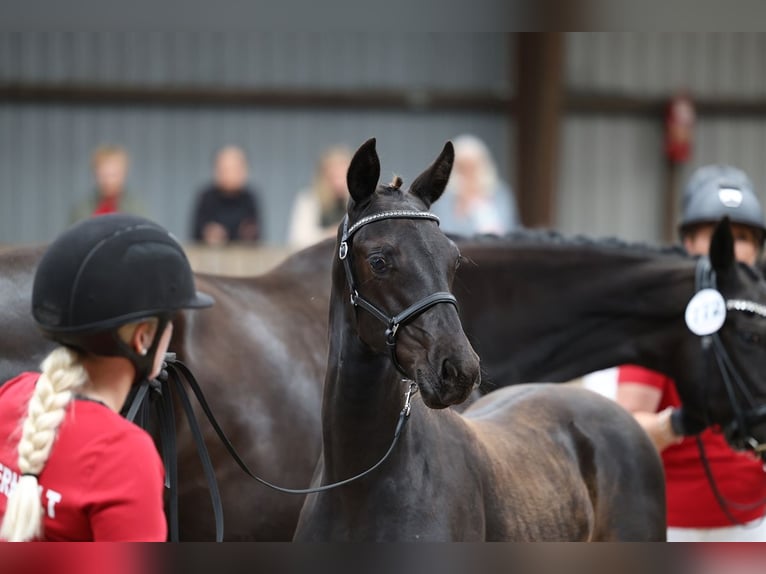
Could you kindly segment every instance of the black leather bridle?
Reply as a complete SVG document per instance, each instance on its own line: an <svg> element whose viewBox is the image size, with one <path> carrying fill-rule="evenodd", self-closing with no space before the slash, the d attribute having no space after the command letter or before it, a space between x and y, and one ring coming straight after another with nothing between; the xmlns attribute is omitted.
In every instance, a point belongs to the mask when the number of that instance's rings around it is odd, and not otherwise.
<svg viewBox="0 0 766 574"><path fill-rule="evenodd" d="M739 372L734 365L720 337L719 332L701 337L702 350L706 365L714 360L721 374L734 415L732 421L722 426L722 431L728 442L737 448L744 449L749 448L763 458L766 446L753 436L750 428L766 420L766 405L758 406ZM674 431L680 435L694 435L700 456L702 466L715 498L726 517L732 524L741 526L745 524L733 515L732 510L748 511L759 507L766 503L766 499L755 500L745 504L728 500L719 489L699 433L711 424L713 419L709 411L709 406L705 405L706 412L702 419L683 408L676 410L671 417ZM709 258L702 256L697 263L695 278L695 292L705 289L717 289L715 272L712 268ZM726 311L752 312L766 319L766 306L755 302L744 300L725 300ZM749 408L743 408L736 390L749 404Z"/></svg>
<svg viewBox="0 0 766 574"><path fill-rule="evenodd" d="M398 361L396 353L397 336L400 328L413 320L425 311L439 303L448 303L454 305L457 309L457 300L450 292L437 292L425 297L394 316L390 316L359 294L354 277L351 260L351 241L355 233L364 226L381 220L398 219L418 219L435 221L438 226L439 218L432 213L412 210L397 210L382 212L362 218L350 227L347 214L344 219L338 256L343 263L346 277L350 292L350 302L356 308L361 308L386 325L385 336L386 345L393 363L399 372L408 379L412 378L403 368Z"/></svg>
<svg viewBox="0 0 766 574"><path fill-rule="evenodd" d="M759 405L748 388L741 374L737 369L721 339L720 334L716 332L702 337L703 355L714 359L722 378L734 416L731 422L722 426L723 433L731 443L741 449L748 448L762 456L766 453L766 444L759 441L754 437L751 428L766 421L766 404ZM712 268L709 258L701 256L696 266L695 287L697 292L703 289L717 289L715 272ZM726 300L726 311L751 312L766 318L766 307L755 302L743 300ZM740 396L747 404L743 406Z"/></svg>

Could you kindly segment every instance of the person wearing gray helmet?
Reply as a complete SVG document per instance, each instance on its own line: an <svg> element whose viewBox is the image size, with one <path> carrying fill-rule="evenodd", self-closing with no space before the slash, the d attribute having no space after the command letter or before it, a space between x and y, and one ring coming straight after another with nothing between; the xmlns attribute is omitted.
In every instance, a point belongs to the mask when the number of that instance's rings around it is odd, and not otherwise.
<svg viewBox="0 0 766 574"><path fill-rule="evenodd" d="M671 423L671 415L681 404L674 381L665 375L634 365L622 365L618 372L617 401L633 414L652 439L661 454L666 476L669 541L766 541L766 523L763 519L766 508L766 475L762 463L750 454L733 451L720 432L707 429L700 434L717 488L728 503L726 511L722 508L707 477L694 437L686 437L676 434ZM729 218L735 242L736 260L754 266L762 248L765 232L763 210L748 176L741 170L729 165L708 165L700 168L692 175L683 195L679 234L685 249L692 255L707 255L715 226L725 215Z"/></svg>
<svg viewBox="0 0 766 574"><path fill-rule="evenodd" d="M742 170L728 165L706 165L694 172L684 192L681 219L679 226L680 236L686 250L693 255L707 254L715 224L724 216L728 216L732 226L732 230L735 240L735 254L738 260L753 266L757 261L766 233L763 211L750 179Z"/></svg>

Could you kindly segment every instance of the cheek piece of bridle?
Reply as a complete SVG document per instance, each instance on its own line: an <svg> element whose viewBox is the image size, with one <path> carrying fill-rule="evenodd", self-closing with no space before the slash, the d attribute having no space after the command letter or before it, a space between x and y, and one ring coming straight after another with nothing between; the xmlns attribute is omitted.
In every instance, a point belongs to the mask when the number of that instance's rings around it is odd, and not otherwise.
<svg viewBox="0 0 766 574"><path fill-rule="evenodd" d="M397 336L401 327L407 324L432 307L440 303L447 303L457 307L457 300L450 292L436 292L421 299L394 316L389 315L371 302L359 294L352 269L351 254L351 242L354 235L358 230L367 225L381 220L400 219L430 220L439 223L439 218L432 213L409 210L395 210L382 212L362 218L350 227L348 215L344 218L340 245L338 255L343 264L350 293L350 301L354 308L360 308L366 311L385 325L384 333L386 345L393 363L399 372L408 380L413 379L399 363L396 352Z"/></svg>
<svg viewBox="0 0 766 574"><path fill-rule="evenodd" d="M712 356L721 375L734 416L731 422L722 426L722 431L732 445L743 450L748 448L762 456L766 451L766 444L758 441L753 435L751 428L766 421L766 404L758 405L739 371L735 366L718 332L701 337L703 353L708 359ZM695 281L697 292L706 288L717 289L715 272L712 268L709 258L703 256L698 260ZM727 311L748 312L753 313L766 318L766 306L752 301L727 299L726 304ZM742 398L747 404L743 407Z"/></svg>

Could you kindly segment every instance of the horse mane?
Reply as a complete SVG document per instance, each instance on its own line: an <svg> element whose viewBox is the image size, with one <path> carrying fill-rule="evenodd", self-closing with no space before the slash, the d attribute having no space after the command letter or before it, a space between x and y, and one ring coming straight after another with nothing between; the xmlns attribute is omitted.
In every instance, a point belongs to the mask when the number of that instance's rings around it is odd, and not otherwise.
<svg viewBox="0 0 766 574"><path fill-rule="evenodd" d="M555 230L547 229L520 228L502 235L486 234L478 234L470 236L447 233L449 237L459 243L470 243L491 245L520 244L528 243L601 249L624 251L636 254L657 255L672 255L690 257L681 245L672 245L668 246L637 242L632 242L612 236L608 237L594 237L581 234L567 235Z"/></svg>

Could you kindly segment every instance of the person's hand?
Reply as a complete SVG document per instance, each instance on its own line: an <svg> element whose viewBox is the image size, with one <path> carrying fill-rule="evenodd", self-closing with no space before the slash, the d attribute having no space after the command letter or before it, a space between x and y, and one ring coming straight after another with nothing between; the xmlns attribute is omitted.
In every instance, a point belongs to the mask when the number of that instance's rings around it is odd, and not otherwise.
<svg viewBox="0 0 766 574"><path fill-rule="evenodd" d="M221 224L214 222L208 222L203 228L202 236L204 241L206 244L216 246L225 244L228 240L228 234L225 228Z"/></svg>
<svg viewBox="0 0 766 574"><path fill-rule="evenodd" d="M669 407L658 413L638 412L634 414L635 418L648 434L652 441L660 452L668 447L683 441L684 437L675 434L672 427L671 421L672 407Z"/></svg>

